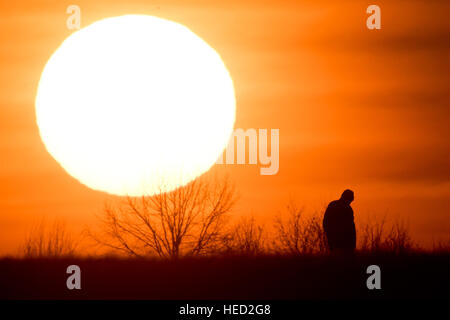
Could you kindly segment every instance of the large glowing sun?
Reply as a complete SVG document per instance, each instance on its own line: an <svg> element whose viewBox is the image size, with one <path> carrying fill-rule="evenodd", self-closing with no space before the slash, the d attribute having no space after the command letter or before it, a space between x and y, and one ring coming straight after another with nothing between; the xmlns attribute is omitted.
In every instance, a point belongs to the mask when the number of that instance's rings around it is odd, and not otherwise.
<svg viewBox="0 0 450 320"><path fill-rule="evenodd" d="M41 137L48 151L69 174L90 188L114 194L135 196L155 194L160 191L169 191L186 184L211 168L225 147L232 132L235 119L235 98L232 80L222 60L215 50L187 28L177 23L151 16L139 15L128 15L101 20L70 35L52 55L42 73L36 98L36 115Z"/></svg>

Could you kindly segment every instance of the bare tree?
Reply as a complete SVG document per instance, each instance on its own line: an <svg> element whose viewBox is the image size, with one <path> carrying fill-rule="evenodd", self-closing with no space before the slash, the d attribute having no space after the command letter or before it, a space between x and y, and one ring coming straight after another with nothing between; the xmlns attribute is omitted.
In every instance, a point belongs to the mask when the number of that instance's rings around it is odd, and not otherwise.
<svg viewBox="0 0 450 320"><path fill-rule="evenodd" d="M93 238L100 244L131 256L141 257L148 256L155 256L170 258L176 258L182 255L197 255L211 252L222 239L226 216L232 208L235 201L235 193L227 178L221 180L215 179L200 178L187 185L168 193L161 191L156 195L137 198L127 197L125 201L116 206L106 206L102 220L101 232L96 234L90 233Z"/></svg>
<svg viewBox="0 0 450 320"><path fill-rule="evenodd" d="M266 249L266 239L263 226L257 224L254 217L247 218L243 216L237 224L233 226L230 232L226 234L223 240L223 252L230 254L235 254L254 255L263 254Z"/></svg>
<svg viewBox="0 0 450 320"><path fill-rule="evenodd" d="M321 220L317 214L309 217L304 217L303 210L298 208L295 204L291 203L287 207L287 217L278 217L275 221L275 237L273 241L273 245L275 252L298 254L320 253L326 251L326 239L322 227Z"/></svg>
<svg viewBox="0 0 450 320"><path fill-rule="evenodd" d="M76 244L72 235L66 228L66 224L60 221L54 221L52 225L49 226L45 221L42 221L38 226L33 228L27 236L23 245L22 248L24 256L28 258L53 258L71 256L75 255L76 248Z"/></svg>

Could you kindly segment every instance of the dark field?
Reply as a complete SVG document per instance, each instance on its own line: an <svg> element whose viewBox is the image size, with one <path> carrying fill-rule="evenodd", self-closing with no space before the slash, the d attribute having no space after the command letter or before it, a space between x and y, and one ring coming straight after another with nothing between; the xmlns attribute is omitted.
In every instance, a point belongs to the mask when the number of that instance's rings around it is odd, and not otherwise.
<svg viewBox="0 0 450 320"><path fill-rule="evenodd" d="M399 256L389 255L361 255L351 258L316 256L303 256L291 257L285 256L185 258L174 261L123 259L108 258L100 259L0 259L0 299L7 299L338 299L449 298L448 287L450 283L450 254L412 254ZM68 290L66 286L66 268L73 263L81 267L81 290ZM369 276L366 272L367 267L372 264L380 265L381 271L381 290L367 290L366 281Z"/></svg>

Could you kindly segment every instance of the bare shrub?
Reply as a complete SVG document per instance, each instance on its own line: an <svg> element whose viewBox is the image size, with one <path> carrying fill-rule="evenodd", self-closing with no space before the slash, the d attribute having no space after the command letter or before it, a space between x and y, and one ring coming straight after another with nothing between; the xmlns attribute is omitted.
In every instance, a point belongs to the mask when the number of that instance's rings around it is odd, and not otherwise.
<svg viewBox="0 0 450 320"><path fill-rule="evenodd" d="M389 252L398 254L410 251L415 245L411 238L409 228L406 223L399 221L395 221L388 225L386 217L377 220L372 217L370 217L368 222L367 222L359 226L357 233L360 239L359 248L361 251L370 252Z"/></svg>
<svg viewBox="0 0 450 320"><path fill-rule="evenodd" d="M387 251L392 252L398 254L410 251L415 245L414 244L410 236L409 228L404 222L396 221L392 226L389 232L386 236L384 243L384 246Z"/></svg>
<svg viewBox="0 0 450 320"><path fill-rule="evenodd" d="M433 241L432 248L432 252L436 254L450 254L450 241L445 241L442 240L438 241Z"/></svg>
<svg viewBox="0 0 450 320"><path fill-rule="evenodd" d="M275 237L273 241L273 247L275 252L295 254L301 254L322 253L326 251L326 239L322 227L321 219L317 214L307 217L303 214L303 209L299 209L296 205L291 203L287 207L287 217L277 217L275 221Z"/></svg>
<svg viewBox="0 0 450 320"><path fill-rule="evenodd" d="M231 230L223 239L223 252L230 254L255 255L263 254L265 252L266 244L266 240L263 226L257 224L254 217L247 218L243 216L237 224L233 226Z"/></svg>
<svg viewBox="0 0 450 320"><path fill-rule="evenodd" d="M88 232L99 244L131 256L143 257L148 256L157 256L167 258L176 258L182 255L196 255L209 253L215 250L223 238L223 230L226 222L225 218L232 208L235 201L234 187L230 185L228 179L222 179L208 180L200 178L185 186L168 193L160 192L153 196L146 196L139 198L128 197L125 201L116 206L107 206L101 219L102 224L100 233Z"/></svg>
<svg viewBox="0 0 450 320"><path fill-rule="evenodd" d="M384 239L383 238L385 230L386 221L385 217L379 220L374 220L370 216L369 221L364 224L360 225L357 231L357 238L360 244L359 246L360 250L373 252L382 250L383 246Z"/></svg>
<svg viewBox="0 0 450 320"><path fill-rule="evenodd" d="M76 250L76 243L71 233L66 229L66 224L60 221L56 221L50 226L43 221L39 225L33 228L27 236L23 245L22 248L23 255L28 258L53 258L73 256Z"/></svg>

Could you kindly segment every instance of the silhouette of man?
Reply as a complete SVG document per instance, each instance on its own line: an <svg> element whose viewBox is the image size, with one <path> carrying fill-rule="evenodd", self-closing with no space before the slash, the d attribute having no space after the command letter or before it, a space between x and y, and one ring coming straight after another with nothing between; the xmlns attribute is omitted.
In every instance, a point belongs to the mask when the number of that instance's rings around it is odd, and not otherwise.
<svg viewBox="0 0 450 320"><path fill-rule="evenodd" d="M323 226L327 239L330 251L335 252L353 252L356 246L356 233L354 221L354 216L352 208L350 205L354 198L354 194L352 190L347 189L342 194L340 199L331 202L328 206L325 212L323 222Z"/></svg>

